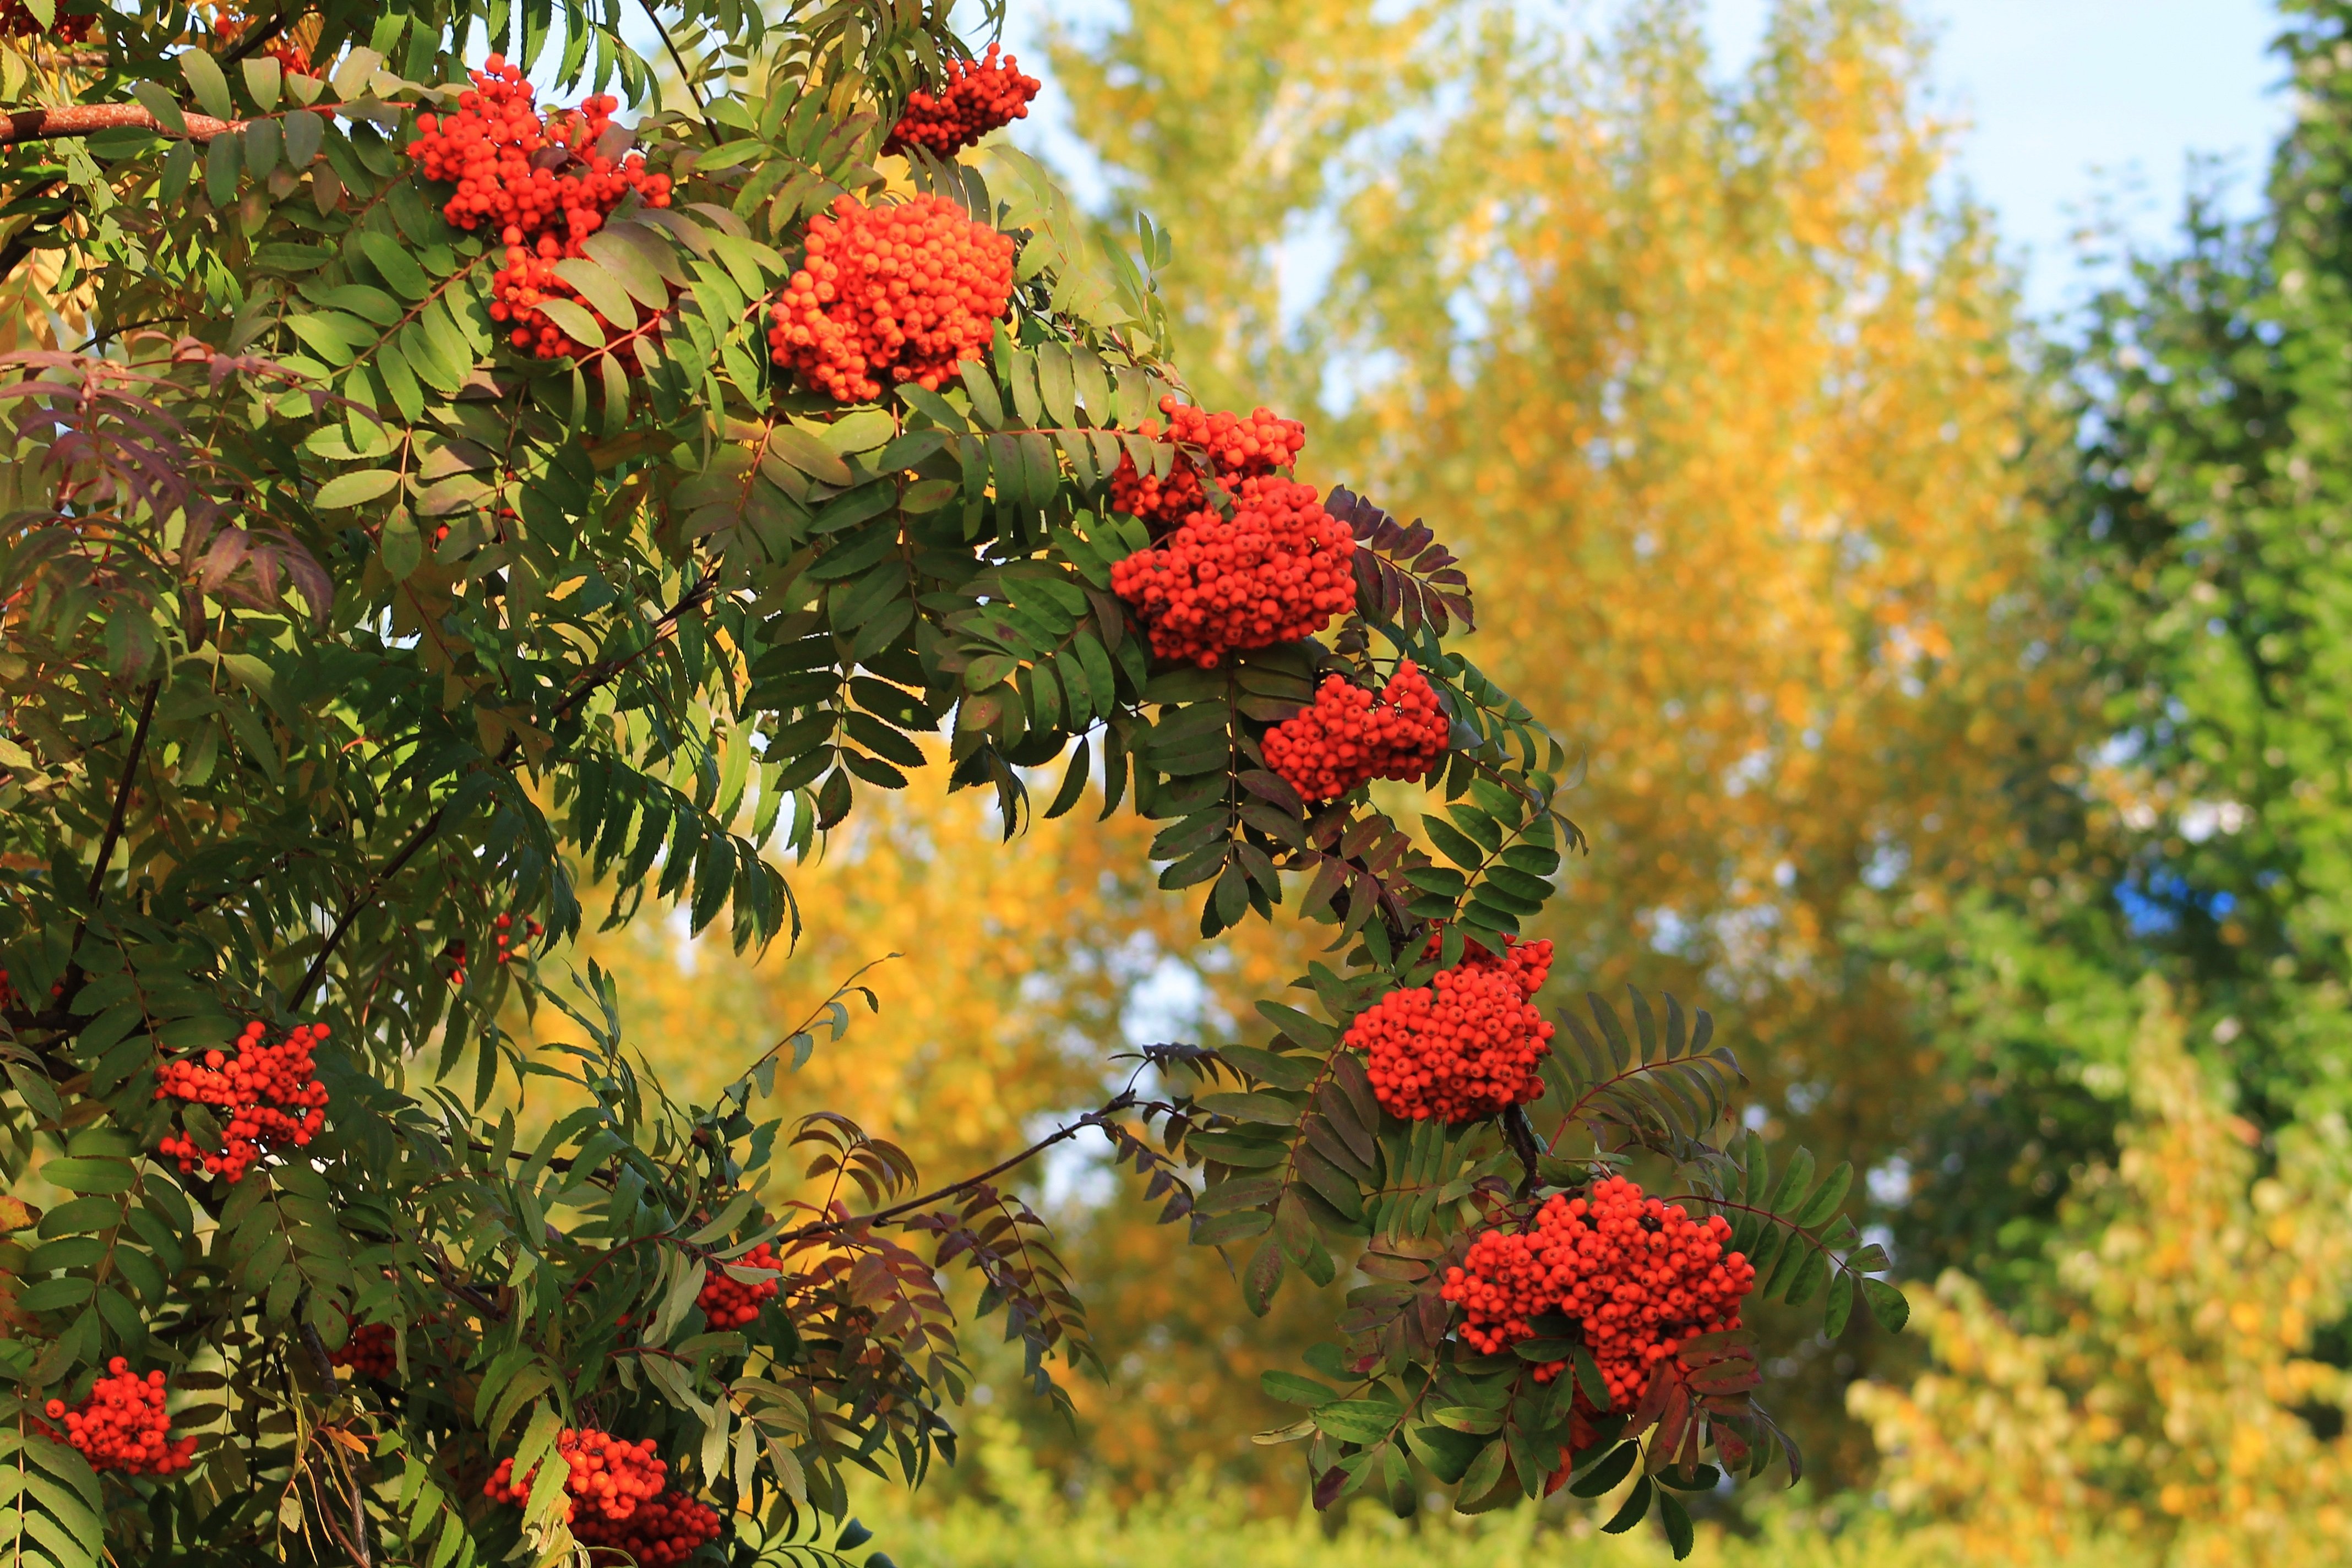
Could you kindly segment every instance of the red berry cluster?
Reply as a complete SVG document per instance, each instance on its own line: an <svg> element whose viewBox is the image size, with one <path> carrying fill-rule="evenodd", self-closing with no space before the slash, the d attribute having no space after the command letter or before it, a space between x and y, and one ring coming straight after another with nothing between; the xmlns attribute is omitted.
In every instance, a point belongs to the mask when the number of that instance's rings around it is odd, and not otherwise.
<svg viewBox="0 0 2352 1568"><path fill-rule="evenodd" d="M598 1430L565 1428L559 1433L555 1452L569 1469L564 1489L570 1494L566 1518L577 1521L583 1513L607 1521L626 1520L645 1502L663 1491L667 1466L655 1456L656 1443L649 1438L632 1443ZM517 1478L512 1458L501 1460L484 1489L486 1497L520 1504L527 1500L537 1469Z"/></svg>
<svg viewBox="0 0 2352 1568"><path fill-rule="evenodd" d="M896 205L870 207L845 195L808 226L804 260L772 307L768 338L772 358L844 404L879 398L887 383L915 383L933 391L965 361L982 358L1012 300L1014 249L1012 238L968 218L958 205L937 195L916 195Z"/></svg>
<svg viewBox="0 0 2352 1568"><path fill-rule="evenodd" d="M1449 724L1433 689L1411 658L1402 660L1379 698L1336 672L1324 680L1313 706L1270 730L1262 742L1266 765L1310 803L1337 799L1370 779L1412 780L1423 777L1446 753Z"/></svg>
<svg viewBox="0 0 2352 1568"><path fill-rule="evenodd" d="M1113 565L1113 588L1147 626L1155 656L1213 668L1227 650L1266 647L1313 635L1355 600L1350 562L1355 545L1348 528L1327 514L1312 488L1276 476L1243 479L1230 519L1204 505L1157 546L1138 552Z"/></svg>
<svg viewBox="0 0 2352 1568"><path fill-rule="evenodd" d="M1162 398L1159 406L1170 422L1165 434L1170 441L1203 447L1221 487L1230 490L1240 481L1293 467L1307 437L1303 423L1281 418L1262 406L1246 417L1225 412L1212 414L1196 406L1181 405L1171 395ZM1123 454L1109 484L1111 508L1152 522L1175 525L1208 504L1199 470L1191 456L1179 454L1165 479L1140 472L1130 455ZM1139 434L1156 440L1162 433L1158 420L1145 420L1138 426Z"/></svg>
<svg viewBox="0 0 2352 1568"><path fill-rule="evenodd" d="M37 37L45 34L60 42L79 42L90 37L96 19L92 14L68 14L61 8L56 13L54 27L45 28L24 0L0 0L0 37Z"/></svg>
<svg viewBox="0 0 2352 1568"><path fill-rule="evenodd" d="M48 1418L64 1423L65 1441L84 1455L94 1470L119 1470L126 1474L164 1476L191 1468L197 1439L193 1436L174 1441L169 1436L169 1417L164 1408L167 1388L164 1373L156 1370L142 1376L131 1372L126 1359L118 1355L109 1363L109 1374L99 1378L85 1402L70 1409L59 1399L49 1399L45 1407Z"/></svg>
<svg viewBox="0 0 2352 1568"><path fill-rule="evenodd" d="M207 1105L227 1112L220 1154L208 1153L186 1135L166 1136L159 1145L159 1153L177 1159L184 1173L201 1167L236 1183L264 1152L278 1146L305 1146L320 1128L329 1095L314 1077L313 1047L330 1033L326 1025L298 1026L279 1044L265 1044L266 1026L257 1020L247 1024L233 1058L218 1047L208 1051L200 1058L172 1061L162 1065L155 1099L172 1098Z"/></svg>
<svg viewBox="0 0 2352 1568"><path fill-rule="evenodd" d="M315 68L307 47L281 31L258 51L265 57L278 60L286 73L291 75L316 76L320 74ZM216 10L212 26L215 39L224 44L235 44L253 23L253 19L232 10L222 8Z"/></svg>
<svg viewBox="0 0 2352 1568"><path fill-rule="evenodd" d="M991 43L981 60L950 62L943 87L938 96L919 89L910 95L905 111L883 147L886 153L903 153L908 146L920 146L945 159L977 142L987 133L1027 115L1027 106L1043 86L1039 79L1020 74L1013 56L998 58L1001 45Z"/></svg>
<svg viewBox="0 0 2352 1568"><path fill-rule="evenodd" d="M424 177L457 185L442 209L451 224L470 231L490 223L505 246L504 265L492 279L491 318L509 325L514 348L547 359L599 346L577 344L539 308L547 300L578 300L577 291L556 272L557 261L586 255L583 242L632 191L649 207L667 207L670 201L670 177L647 172L642 153L631 153L617 161L596 150L619 102L608 94L591 97L578 109L541 115L520 68L494 54L470 77L475 86L459 96L457 113L417 117L418 137L406 150ZM608 334L632 330L637 322L613 324L596 317Z"/></svg>
<svg viewBox="0 0 2352 1568"><path fill-rule="evenodd" d="M513 915L502 913L495 918L495 963L501 966L528 954L528 942L541 937L544 927L535 918L522 917L523 936L519 940L511 935L517 922ZM468 958L468 944L462 939L454 939L445 946L442 956L452 963L450 984L461 987L466 984L466 967Z"/></svg>
<svg viewBox="0 0 2352 1568"><path fill-rule="evenodd" d="M725 1273L722 1268L713 1267L697 1299L710 1329L728 1330L741 1327L757 1320L763 1303L775 1298L780 1292L780 1279L774 1278L751 1284L740 1283ZM732 1262L733 1266L749 1269L782 1269L782 1264L769 1243L763 1242Z"/></svg>
<svg viewBox="0 0 2352 1568"><path fill-rule="evenodd" d="M683 1562L721 1531L718 1512L699 1501L674 1490L666 1489L642 1501L625 1520L612 1520L593 1514L572 1522L575 1541L589 1550L591 1563L609 1564L616 1561L610 1553L622 1552L639 1568L666 1568Z"/></svg>
<svg viewBox="0 0 2352 1568"><path fill-rule="evenodd" d="M1701 1333L1740 1328L1739 1304L1755 1283L1755 1269L1743 1254L1730 1248L1731 1227L1720 1215L1695 1220L1680 1206L1645 1196L1640 1185L1620 1175L1595 1184L1589 1198L1555 1195L1544 1205L1528 1233L1485 1232L1475 1240L1463 1265L1449 1269L1442 1294L1465 1309L1463 1338L1486 1353L1495 1354L1535 1335L1532 1319L1555 1311L1576 1321L1610 1390L1612 1408L1628 1408L1640 1399L1654 1367ZM1538 1368L1541 1382L1557 1376L1565 1363Z"/></svg>
<svg viewBox="0 0 2352 1568"><path fill-rule="evenodd" d="M13 1011L22 1009L26 1005L25 999L15 988L6 969L0 967L0 1011ZM62 982L50 985L49 995L53 1000L63 995Z"/></svg>
<svg viewBox="0 0 2352 1568"><path fill-rule="evenodd" d="M394 1331L390 1325L379 1323L353 1324L343 1346L330 1357L333 1365L350 1365L360 1375L388 1382L396 1376L398 1363Z"/></svg>
<svg viewBox="0 0 2352 1568"><path fill-rule="evenodd" d="M1537 1069L1555 1030L1528 1001L1549 975L1551 943L1507 939L1502 956L1473 948L1457 965L1436 973L1430 985L1392 991L1357 1017L1345 1037L1347 1046L1369 1053L1368 1077L1383 1109L1402 1119L1461 1123L1539 1099L1545 1089Z"/></svg>

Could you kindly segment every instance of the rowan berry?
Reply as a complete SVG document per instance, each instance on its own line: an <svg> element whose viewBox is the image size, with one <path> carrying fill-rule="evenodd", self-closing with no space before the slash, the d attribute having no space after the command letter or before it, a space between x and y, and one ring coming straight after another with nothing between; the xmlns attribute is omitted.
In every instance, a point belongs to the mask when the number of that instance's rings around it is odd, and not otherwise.
<svg viewBox="0 0 2352 1568"><path fill-rule="evenodd" d="M379 1323L352 1324L343 1346L332 1353L331 1361L333 1365L350 1365L360 1375L388 1382L396 1376L398 1363L395 1331L391 1325Z"/></svg>
<svg viewBox="0 0 2352 1568"><path fill-rule="evenodd" d="M526 917L521 921L523 936L519 940L509 934L516 925L514 916L502 912L494 921L496 960L497 964L504 965L513 959L527 956L529 942L542 935L543 927L536 919Z"/></svg>
<svg viewBox="0 0 2352 1568"><path fill-rule="evenodd" d="M1437 972L1429 985L1391 991L1356 1018L1345 1036L1346 1046L1368 1053L1368 1078L1381 1106L1399 1119L1461 1123L1538 1100L1545 1090L1538 1068L1555 1030L1528 1001L1548 977L1552 944L1507 939L1501 956L1475 948L1454 967Z"/></svg>
<svg viewBox="0 0 2352 1568"><path fill-rule="evenodd" d="M1739 1304L1753 1287L1756 1270L1743 1254L1730 1247L1731 1227L1720 1215L1694 1218L1679 1205L1646 1196L1637 1183L1613 1175L1594 1184L1587 1196L1553 1195L1542 1207L1528 1231L1485 1231L1473 1243L1462 1265L1448 1269L1441 1295L1465 1309L1462 1339L1486 1354L1499 1353L1536 1335L1532 1320L1554 1312L1575 1321L1609 1390L1612 1409L1628 1409L1640 1400L1654 1368L1699 1334L1740 1328ZM1552 1362L1537 1367L1538 1382L1554 1379L1567 1363Z"/></svg>
<svg viewBox="0 0 2352 1568"><path fill-rule="evenodd" d="M84 1455L94 1470L117 1470L131 1475L164 1476L191 1468L197 1439L192 1436L173 1441L169 1435L170 1418L164 1408L168 1390L165 1373L159 1370L142 1376L130 1371L128 1361L118 1355L109 1362L109 1374L99 1377L84 1402L69 1408L61 1399L50 1399L44 1409L50 1420L63 1422L65 1441Z"/></svg>
<svg viewBox="0 0 2352 1568"><path fill-rule="evenodd" d="M1304 426L1260 406L1247 417L1181 405L1171 395L1163 397L1159 406L1169 420L1164 436L1173 443L1202 448L1220 485L1229 490L1241 480L1293 468L1307 438ZM1189 453L1179 453L1165 478L1141 473L1130 454L1123 453L1109 482L1110 507L1149 521L1174 524L1207 504L1200 471ZM1146 419L1138 426L1138 433L1155 440L1163 435L1160 421Z"/></svg>
<svg viewBox="0 0 2352 1568"><path fill-rule="evenodd" d="M469 76L474 87L459 95L456 113L418 115L416 138L405 150L425 178L456 185L442 210L453 226L471 231L488 226L504 247L503 266L492 276L490 317L507 328L512 347L543 359L587 352L603 344L577 342L541 308L553 299L579 303L596 320L607 343L638 328L655 313L640 301L634 321L614 324L584 302L557 269L557 262L586 256L584 242L633 192L649 208L670 205L670 176L647 170L643 153L631 152L616 159L600 149L619 101L610 95L591 96L578 109L541 115L520 68L495 54Z"/></svg>
<svg viewBox="0 0 2352 1568"><path fill-rule="evenodd" d="M999 62L1000 45L992 42L982 59L950 61L941 90L936 95L920 89L910 94L905 110L883 147L886 153L904 153L908 146L922 146L939 157L949 158L992 132L1027 115L1029 103L1042 88L1040 80L1019 73L1015 58L1008 54Z"/></svg>
<svg viewBox="0 0 2352 1568"><path fill-rule="evenodd" d="M780 1294L780 1278L775 1277L748 1284L736 1280L724 1271L726 1266L714 1264L697 1299L710 1328L724 1331L745 1326L757 1319L764 1303ZM730 1263L732 1268L781 1270L782 1264L769 1243L763 1242Z"/></svg>
<svg viewBox="0 0 2352 1568"><path fill-rule="evenodd" d="M291 75L317 76L308 47L289 33L281 31L267 42L258 52L264 57L278 60L286 73ZM226 7L215 7L213 29L215 39L224 44L235 44L254 23L253 18Z"/></svg>
<svg viewBox="0 0 2352 1568"><path fill-rule="evenodd" d="M97 19L94 15L67 12L60 6L56 13L53 26L45 28L24 0L0 0L0 37L33 37L45 35L56 41L68 43L84 41L90 37Z"/></svg>
<svg viewBox="0 0 2352 1568"><path fill-rule="evenodd" d="M209 1153L186 1134L167 1135L158 1146L159 1153L177 1159L184 1173L201 1168L236 1184L265 1152L283 1146L305 1146L321 1127L329 1095L314 1077L313 1047L329 1034L326 1025L299 1025L277 1044L266 1043L267 1026L257 1019L247 1024L236 1045L234 1057L220 1048L161 1065L156 1096L205 1104L225 1113L220 1153Z"/></svg>
<svg viewBox="0 0 2352 1568"><path fill-rule="evenodd" d="M602 1568L615 1562L611 1552L621 1552L641 1568L666 1568L687 1560L701 1546L720 1533L720 1519L713 1509L674 1489L666 1489L640 1503L625 1520L607 1520L593 1514L572 1521L573 1539L589 1551L591 1563Z"/></svg>
<svg viewBox="0 0 2352 1568"><path fill-rule="evenodd" d="M768 337L772 359L844 404L877 399L887 384L913 383L935 391L963 363L982 357L1011 302L1014 247L1010 237L968 218L958 205L937 195L917 195L894 205L870 207L845 195L808 225L804 259L772 306Z"/></svg>
<svg viewBox="0 0 2352 1568"><path fill-rule="evenodd" d="M556 1456L565 1466L566 1516L577 1535L583 1521L612 1523L631 1519L644 1504L663 1493L667 1466L655 1456L656 1444L650 1437L633 1443L593 1429L563 1428L557 1436ZM519 1504L527 1501L537 1468L517 1478L512 1458L501 1460L483 1489L485 1497Z"/></svg>
<svg viewBox="0 0 2352 1568"><path fill-rule="evenodd" d="M1242 479L1230 519L1207 506L1193 512L1165 541L1113 564L1112 587L1146 626L1155 656L1213 668L1228 650L1266 647L1312 635L1355 600L1350 562L1355 543L1348 529L1327 513L1310 487L1270 475Z"/></svg>
<svg viewBox="0 0 2352 1568"><path fill-rule="evenodd" d="M1445 754L1450 726L1433 689L1411 659L1402 659L1379 698L1338 673L1326 677L1311 707L1269 730L1262 743L1266 765L1309 803L1336 799L1372 778L1408 781L1422 778Z"/></svg>

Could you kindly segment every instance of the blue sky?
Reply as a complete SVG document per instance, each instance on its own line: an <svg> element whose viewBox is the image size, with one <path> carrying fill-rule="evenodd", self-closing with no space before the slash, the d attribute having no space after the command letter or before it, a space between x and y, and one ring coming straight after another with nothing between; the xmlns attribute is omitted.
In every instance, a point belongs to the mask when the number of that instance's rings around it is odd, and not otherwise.
<svg viewBox="0 0 2352 1568"><path fill-rule="evenodd" d="M1937 32L1934 75L1946 108L1961 111L1970 125L1961 142L1961 178L1999 216L2000 230L2025 266L2028 300L2038 311L2059 308L2079 290L2070 237L2100 191L2115 196L2128 232L2147 241L2162 238L2179 213L2187 159L2195 153L2230 159L2239 210L2250 210L2270 143L2285 125L2287 108L2268 44L2280 26L2266 0L1933 0L1916 8ZM1729 68L1751 55L1770 10L1769 0L1711 0L1708 17L1718 52Z"/></svg>
<svg viewBox="0 0 2352 1568"><path fill-rule="evenodd" d="M2240 210L2252 202L2267 148L2285 121L2284 96L2273 89L2280 72L2265 48L2278 26L2268 0L1915 0L1915 10L1937 35L1933 76L1941 110L1965 119L1958 177L1997 215L2000 230L2024 274L2029 306L2041 314L2059 310L2082 291L2072 237L2103 192L2136 238L2159 242L2178 217L2189 155L2220 154L2236 173ZM1771 0L1706 0L1709 26L1724 72L1737 71L1752 55L1771 9ZM1045 15L1094 19L1117 11L1117 0L1013 0L1008 40L1033 72L1044 64L1038 23ZM1067 163L1049 95L1022 137ZM1570 2L1569 8L1604 17L1611 5Z"/></svg>

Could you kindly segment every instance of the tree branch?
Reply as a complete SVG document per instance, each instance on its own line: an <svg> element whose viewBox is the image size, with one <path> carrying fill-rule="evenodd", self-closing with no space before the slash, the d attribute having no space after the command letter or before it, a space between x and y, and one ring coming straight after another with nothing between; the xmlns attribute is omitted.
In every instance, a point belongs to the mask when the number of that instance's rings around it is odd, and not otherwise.
<svg viewBox="0 0 2352 1568"><path fill-rule="evenodd" d="M358 916L372 903L383 886L411 860L436 833L446 809L446 804L436 807L403 847L372 877L362 890L344 906L321 949L287 1005L289 1012L298 1010L321 980L331 955Z"/></svg>
<svg viewBox="0 0 2352 1568"><path fill-rule="evenodd" d="M139 717L129 745L110 816L103 835L86 893L86 901L95 904L102 889L105 874L124 826L129 804L160 690L161 676L149 683L143 698Z"/></svg>
<svg viewBox="0 0 2352 1568"><path fill-rule="evenodd" d="M574 677L571 687L550 715L551 723L568 715L580 702L674 634L677 622L688 613L704 604L712 596L718 584L719 567L715 564L709 566L685 595L653 623L652 635L643 647L589 667Z"/></svg>
<svg viewBox="0 0 2352 1568"><path fill-rule="evenodd" d="M85 137L118 129L146 129L177 140L177 134L143 106L136 103L111 103L0 110L0 146L35 141ZM183 112L189 140L206 142L219 136L242 131L249 121L220 120L191 110Z"/></svg>
<svg viewBox="0 0 2352 1568"><path fill-rule="evenodd" d="M860 1226L877 1225L931 1205L987 1183L1033 1159L1048 1149L1135 1107L1139 1100L1133 1091L1124 1091L1105 1106L1059 1129L994 1166L935 1191L868 1214L853 1215L838 1220L814 1223L775 1237L773 1245L782 1246Z"/></svg>
<svg viewBox="0 0 2352 1568"><path fill-rule="evenodd" d="M322 980L327 964L352 924L381 890L436 833L446 809L446 804L434 811L415 835L344 908L314 961L288 1004L290 1010L298 1008ZM561 719L592 692L611 680L639 658L673 634L678 620L710 598L718 584L719 568L714 564L707 568L685 595L654 622L653 635L644 647L583 670L550 718ZM511 735L497 761L504 764L520 749L518 740Z"/></svg>

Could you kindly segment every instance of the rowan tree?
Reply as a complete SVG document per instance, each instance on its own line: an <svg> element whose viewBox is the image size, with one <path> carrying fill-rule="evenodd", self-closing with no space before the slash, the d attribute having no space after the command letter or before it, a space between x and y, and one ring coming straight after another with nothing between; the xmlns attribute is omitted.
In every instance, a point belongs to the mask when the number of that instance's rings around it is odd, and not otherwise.
<svg viewBox="0 0 2352 1568"><path fill-rule="evenodd" d="M1102 246L1034 166L1009 159L995 189L951 155L1035 90L913 0L650 9L674 108L614 8L336 4L254 15L22 4L0 57L10 272L38 260L47 342L5 361L4 751L8 1289L0 1539L21 1563L832 1562L871 1539L850 1518L853 1470L919 1479L952 1455L966 1372L945 1280L968 1272L1044 1391L1093 1359L1076 1289L1012 1179L1045 1148L1099 1136L1194 1243L1229 1251L1244 1310L1264 1312L1286 1275L1362 1277L1307 1375L1274 1373L1318 1504L1368 1491L1405 1506L1432 1478L1476 1510L1557 1486L1629 1490L1616 1529L1651 1511L1686 1551L1685 1491L1794 1456L1760 1408L1747 1306L1767 1296L1903 1313L1840 1205L1850 1174L1768 1152L1729 1113L1738 1070L1703 1014L1644 997L1546 1015L1549 944L1518 941L1582 836L1558 808L1561 747L1448 642L1475 613L1469 583L1430 530L1291 477L1303 426L1201 408L1167 355L1160 231ZM582 930L668 906L749 947L796 938L803 921L782 866L935 755L956 784L992 792L1008 835L1087 795L1148 820L1160 884L1198 892L1204 936L1289 908L1326 940L1265 1047L1148 1047L1107 1104L977 1172L928 1184L901 1149L794 1095L790 1069L849 1023L855 983L701 1102L674 1098L624 1034L610 975L562 962ZM1409 758L1431 800L1421 849L1365 794ZM499 1023L509 1005L570 1018L563 1043L527 1052Z"/></svg>

